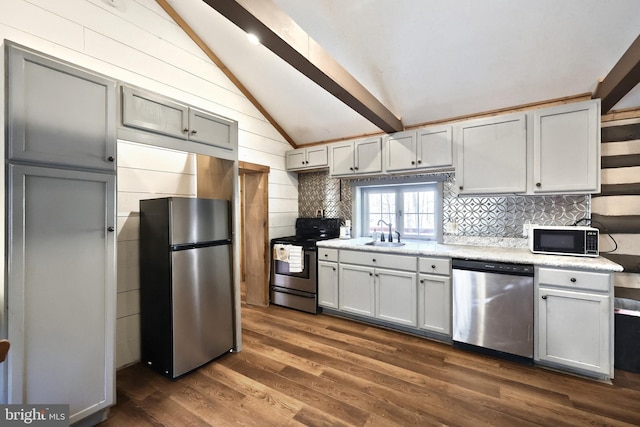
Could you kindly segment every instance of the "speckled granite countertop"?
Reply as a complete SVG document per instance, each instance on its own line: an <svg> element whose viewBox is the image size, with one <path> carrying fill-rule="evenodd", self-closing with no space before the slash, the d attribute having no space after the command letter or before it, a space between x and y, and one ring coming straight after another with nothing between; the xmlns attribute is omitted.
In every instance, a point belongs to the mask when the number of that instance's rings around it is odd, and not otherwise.
<svg viewBox="0 0 640 427"><path fill-rule="evenodd" d="M316 242L318 247L340 249L344 249L404 255L427 256L439 256L455 258L466 258L486 261L520 263L551 267L586 269L595 271L618 272L623 271L623 267L603 257L580 257L533 254L528 249L499 247L450 244L440 244L430 241L404 241L405 245L400 247L369 246L364 244L371 241L370 237L349 239L335 239Z"/></svg>

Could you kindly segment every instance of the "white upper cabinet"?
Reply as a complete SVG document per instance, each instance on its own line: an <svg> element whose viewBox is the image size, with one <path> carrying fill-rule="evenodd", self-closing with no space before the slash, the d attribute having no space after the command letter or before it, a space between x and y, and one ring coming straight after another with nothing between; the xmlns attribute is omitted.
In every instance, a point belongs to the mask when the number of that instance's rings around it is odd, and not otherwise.
<svg viewBox="0 0 640 427"><path fill-rule="evenodd" d="M307 148L302 148L291 150L286 153L286 166L287 170L300 170L322 168L328 166L328 149L326 145L321 146L315 146Z"/></svg>
<svg viewBox="0 0 640 427"><path fill-rule="evenodd" d="M234 122L219 116L191 107L158 94L123 85L122 90L122 124L127 127L134 128L176 138L188 140L230 150L235 150L237 143L235 132Z"/></svg>
<svg viewBox="0 0 640 427"><path fill-rule="evenodd" d="M456 125L457 156L456 169L456 180L458 192L462 194L526 193L527 163L526 113L515 113L482 119L466 121Z"/></svg>
<svg viewBox="0 0 640 427"><path fill-rule="evenodd" d="M116 82L108 78L26 49L11 46L7 50L7 119L8 159L111 171L115 171L116 109Z"/></svg>
<svg viewBox="0 0 640 427"><path fill-rule="evenodd" d="M380 137L374 137L360 140L337 143L330 145L331 152L330 171L330 176L348 176L370 174L377 174L382 172L382 142Z"/></svg>
<svg viewBox="0 0 640 427"><path fill-rule="evenodd" d="M452 131L451 126L440 126L413 131L399 132L385 137L384 158L386 172L405 171L424 171L434 169L452 168L453 164L453 154Z"/></svg>
<svg viewBox="0 0 640 427"><path fill-rule="evenodd" d="M600 100L594 100L585 102L562 105L533 111L533 193L600 193Z"/></svg>

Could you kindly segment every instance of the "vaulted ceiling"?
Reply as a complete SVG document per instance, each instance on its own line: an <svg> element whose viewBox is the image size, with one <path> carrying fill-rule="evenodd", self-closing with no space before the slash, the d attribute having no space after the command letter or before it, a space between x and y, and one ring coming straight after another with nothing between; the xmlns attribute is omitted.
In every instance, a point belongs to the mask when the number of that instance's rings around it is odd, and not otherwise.
<svg viewBox="0 0 640 427"><path fill-rule="evenodd" d="M345 72L361 85L355 92L356 98L366 92L405 128L422 124L554 99L594 93L600 80L608 74L640 34L640 0L631 0L259 0L260 9L277 11L270 18L279 31L307 48L314 40L328 57L321 63L337 62L342 67L326 69L328 75ZM215 4L216 0L165 0L282 130L293 146L380 133L383 126L365 117L304 75L263 45L250 43L245 32L207 3ZM613 106L614 110L640 107L640 85L635 87ZM279 13L285 14L300 27L290 26ZM258 0L240 0L240 4L250 4Z"/></svg>

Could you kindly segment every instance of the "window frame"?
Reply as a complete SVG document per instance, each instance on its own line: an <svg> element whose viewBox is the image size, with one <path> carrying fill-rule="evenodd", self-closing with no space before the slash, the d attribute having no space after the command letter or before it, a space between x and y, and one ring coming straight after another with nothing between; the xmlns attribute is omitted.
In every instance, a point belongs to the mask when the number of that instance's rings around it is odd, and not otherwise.
<svg viewBox="0 0 640 427"><path fill-rule="evenodd" d="M389 179L373 180L353 183L353 210L354 234L359 237L372 236L369 232L369 220L368 197L376 192L383 192L388 189L397 194L413 190L419 187L433 189L435 195L434 202L434 235L427 237L419 237L415 236L405 237L403 232L404 228L404 213L403 198L396 198L396 207L393 221L393 232L397 229L401 232L401 239L442 242L443 232L442 228L443 220L443 184L444 178L432 177L426 181L422 176L421 178ZM389 230L381 224L387 235Z"/></svg>

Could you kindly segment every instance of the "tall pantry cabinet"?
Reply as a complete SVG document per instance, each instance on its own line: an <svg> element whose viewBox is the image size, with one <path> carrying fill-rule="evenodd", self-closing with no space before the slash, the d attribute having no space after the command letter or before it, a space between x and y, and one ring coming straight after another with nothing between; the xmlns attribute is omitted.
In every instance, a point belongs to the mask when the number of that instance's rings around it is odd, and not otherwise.
<svg viewBox="0 0 640 427"><path fill-rule="evenodd" d="M116 82L107 78L12 44L7 44L5 59L6 85L7 264L7 281L4 298L7 310L3 321L11 346L7 362L4 392L6 403L23 404L69 404L70 423L97 423L114 400L116 285L115 266L116 116Z"/></svg>

